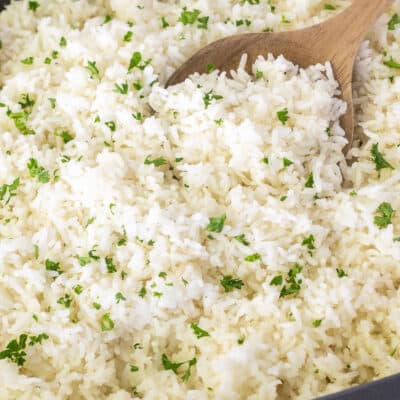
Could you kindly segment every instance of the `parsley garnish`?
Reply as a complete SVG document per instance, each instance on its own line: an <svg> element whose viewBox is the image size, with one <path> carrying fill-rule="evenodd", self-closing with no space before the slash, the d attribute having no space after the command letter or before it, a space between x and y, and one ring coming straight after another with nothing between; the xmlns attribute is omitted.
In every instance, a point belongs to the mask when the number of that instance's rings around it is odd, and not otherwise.
<svg viewBox="0 0 400 400"><path fill-rule="evenodd" d="M106 124L105 125L113 132L116 130L116 125L114 121L108 121L104 123Z"/></svg>
<svg viewBox="0 0 400 400"><path fill-rule="evenodd" d="M312 324L314 328L315 327L320 327L323 320L324 319L316 319L318 320L314 320Z"/></svg>
<svg viewBox="0 0 400 400"><path fill-rule="evenodd" d="M121 301L126 301L126 299L122 293L120 292L119 292L115 295L116 303L119 304L120 302Z"/></svg>
<svg viewBox="0 0 400 400"><path fill-rule="evenodd" d="M206 230L210 232L218 233L222 232L226 220L226 216L225 214L219 217L210 217L209 219L209 223L206 227Z"/></svg>
<svg viewBox="0 0 400 400"><path fill-rule="evenodd" d="M21 101L18 103L24 111L30 113L32 109L35 104L35 100L31 99L29 94L22 94L21 97Z"/></svg>
<svg viewBox="0 0 400 400"><path fill-rule="evenodd" d="M132 113L133 118L139 121L141 121L143 118L142 114L139 112L135 113L137 114Z"/></svg>
<svg viewBox="0 0 400 400"><path fill-rule="evenodd" d="M245 246L249 246L251 244L246 240L245 235L246 234L241 234L236 236L235 235L234 239Z"/></svg>
<svg viewBox="0 0 400 400"><path fill-rule="evenodd" d="M272 286L278 286L282 285L283 281L283 276L281 275L277 275L279 276L275 276L271 281L270 284Z"/></svg>
<svg viewBox="0 0 400 400"><path fill-rule="evenodd" d="M286 281L287 285L283 285L285 286L281 289L280 295L280 299L281 298L289 296L296 296L299 294L301 287L302 280L301 279L297 279L297 275L301 273L302 269L301 265L296 264L289 272Z"/></svg>
<svg viewBox="0 0 400 400"><path fill-rule="evenodd" d="M304 238L304 240L302 242L302 246L308 246L306 247L310 250L315 250L315 246L314 243L315 239L313 235L308 236L310 237Z"/></svg>
<svg viewBox="0 0 400 400"><path fill-rule="evenodd" d="M35 178L36 177L40 183L47 183L50 181L49 172L44 167L39 165L36 159L30 158L28 164L27 162L27 167L29 171L31 177Z"/></svg>
<svg viewBox="0 0 400 400"><path fill-rule="evenodd" d="M288 110L286 107L285 109L278 111L277 114L278 119L280 120L283 125L286 125L286 123L289 119L290 118L288 114Z"/></svg>
<svg viewBox="0 0 400 400"><path fill-rule="evenodd" d="M32 65L34 61L34 58L32 57L28 57L22 60L21 61L22 64L28 65Z"/></svg>
<svg viewBox="0 0 400 400"><path fill-rule="evenodd" d="M188 12L187 7L184 7L180 15L180 18L177 20L185 25L194 24L197 20L200 14L200 10L196 9L192 10L194 11L189 11Z"/></svg>
<svg viewBox="0 0 400 400"><path fill-rule="evenodd" d="M293 161L290 160L284 157L283 160L283 164L284 168L286 168L292 165L293 165Z"/></svg>
<svg viewBox="0 0 400 400"><path fill-rule="evenodd" d="M116 266L115 266L113 262L113 258L111 257L106 257L105 260L108 274L109 273L113 273L117 272Z"/></svg>
<svg viewBox="0 0 400 400"><path fill-rule="evenodd" d="M73 137L70 132L66 130L59 132L55 132L55 135L59 137L63 140L64 144L66 144L74 139L74 135Z"/></svg>
<svg viewBox="0 0 400 400"><path fill-rule="evenodd" d="M183 381L187 381L191 375L191 367L195 365L196 365L197 361L196 357L190 360L178 363L173 362L169 360L166 354L162 354L161 360L163 366L165 370L172 370L177 376L178 374L178 369L185 364L187 364L187 368L185 372L182 376L181 378Z"/></svg>
<svg viewBox="0 0 400 400"><path fill-rule="evenodd" d="M145 287L144 286L140 289L139 294L139 296L142 298L144 298L147 293L147 291Z"/></svg>
<svg viewBox="0 0 400 400"><path fill-rule="evenodd" d="M203 95L203 101L206 109L208 108L212 101L213 100L218 100L223 99L223 96L219 95L213 93L213 90L211 90Z"/></svg>
<svg viewBox="0 0 400 400"><path fill-rule="evenodd" d="M128 93L128 85L126 81L120 85L119 84L115 84L114 87L114 92L119 93L125 95Z"/></svg>
<svg viewBox="0 0 400 400"><path fill-rule="evenodd" d="M225 275L220 281L220 283L223 287L225 291L226 292L230 292L234 290L234 289L238 289L240 290L243 286L244 284L242 280L233 278L231 275Z"/></svg>
<svg viewBox="0 0 400 400"><path fill-rule="evenodd" d="M28 6L29 10L33 11L34 13L39 7L40 5L41 4L36 1L29 1Z"/></svg>
<svg viewBox="0 0 400 400"><path fill-rule="evenodd" d="M61 37L59 43L60 46L62 47L66 47L67 45L67 41L65 37Z"/></svg>
<svg viewBox="0 0 400 400"><path fill-rule="evenodd" d="M130 42L131 41L133 36L133 32L132 31L128 31L124 36L123 40L126 42Z"/></svg>
<svg viewBox="0 0 400 400"><path fill-rule="evenodd" d="M10 201L12 197L16 196L16 191L18 188L20 184L20 182L19 178L17 178L10 184L3 184L0 188L0 201L2 201L5 197L7 194L7 199L5 203L6 206Z"/></svg>
<svg viewBox="0 0 400 400"><path fill-rule="evenodd" d="M59 262L55 262L49 259L47 259L46 258L45 263L46 270L51 271L57 272L59 275L63 273L63 272L60 268L60 264Z"/></svg>
<svg viewBox="0 0 400 400"><path fill-rule="evenodd" d="M110 317L109 313L107 313L103 315L100 322L102 331L111 331L114 327L114 323L112 319Z"/></svg>
<svg viewBox="0 0 400 400"><path fill-rule="evenodd" d="M48 98L49 101L52 109L55 109L56 105L56 99L54 98Z"/></svg>
<svg viewBox="0 0 400 400"><path fill-rule="evenodd" d="M197 324L193 323L191 324L191 328L198 339L205 337L210 336L208 332L199 327Z"/></svg>
<svg viewBox="0 0 400 400"><path fill-rule="evenodd" d="M377 143L372 146L371 151L372 158L375 164L377 172L378 171L386 168L394 170L394 167L387 161L385 159L383 155L379 150L378 148L378 144Z"/></svg>
<svg viewBox="0 0 400 400"><path fill-rule="evenodd" d="M400 24L400 20L398 15L397 13L393 15L388 23L388 29L391 30L395 30L395 26L398 24Z"/></svg>
<svg viewBox="0 0 400 400"><path fill-rule="evenodd" d="M253 262L257 261L261 259L261 255L259 253L256 253L246 256L244 260L248 262Z"/></svg>
<svg viewBox="0 0 400 400"><path fill-rule="evenodd" d="M142 56L140 52L134 52L131 58L130 63L128 68L128 72L130 72L133 68L138 67L142 59Z"/></svg>
<svg viewBox="0 0 400 400"><path fill-rule="evenodd" d="M341 278L348 276L343 269L336 268L337 275L340 279Z"/></svg>
<svg viewBox="0 0 400 400"><path fill-rule="evenodd" d="M69 294L65 294L65 296L58 299L57 302L59 304L64 305L65 308L69 308L72 302L72 299Z"/></svg>
<svg viewBox="0 0 400 400"><path fill-rule="evenodd" d="M108 23L113 19L110 15L106 15L103 21L103 25L104 25Z"/></svg>
<svg viewBox="0 0 400 400"><path fill-rule="evenodd" d="M336 8L336 7L330 4L325 4L324 7L325 10L335 10Z"/></svg>
<svg viewBox="0 0 400 400"><path fill-rule="evenodd" d="M163 29L169 26L169 24L164 16L163 18L162 16L161 20L162 26Z"/></svg>
<svg viewBox="0 0 400 400"><path fill-rule="evenodd" d="M314 181L313 172L311 172L308 177L306 181L305 186L307 188L313 188L314 186Z"/></svg>
<svg viewBox="0 0 400 400"><path fill-rule="evenodd" d="M37 336L29 336L29 338L27 334L21 334L18 339L14 339L7 344L6 349L0 352L0 359L8 359L13 362L19 366L23 366L26 360L26 352L24 351L26 348L28 337L29 339L29 346L32 346L36 344L41 344L43 340L47 340L49 337L46 333L42 333Z"/></svg>
<svg viewBox="0 0 400 400"><path fill-rule="evenodd" d="M96 310L98 310L102 307L101 306L99 303L93 302L92 305Z"/></svg>
<svg viewBox="0 0 400 400"><path fill-rule="evenodd" d="M81 294L83 290L82 286L78 284L79 285L75 285L73 288L73 291L78 295L80 295Z"/></svg>
<svg viewBox="0 0 400 400"><path fill-rule="evenodd" d="M157 158L152 160L149 158L152 156L147 156L144 162L145 165L149 165L153 164L156 167L158 167L166 164L166 160L162 157Z"/></svg>
<svg viewBox="0 0 400 400"><path fill-rule="evenodd" d="M96 64L96 61L88 61L87 66L85 67L89 72L92 79L95 77L99 78L100 79L99 71Z"/></svg>
<svg viewBox="0 0 400 400"><path fill-rule="evenodd" d="M139 367L138 367L134 365L130 365L130 370L131 372L135 372L139 371Z"/></svg>
<svg viewBox="0 0 400 400"><path fill-rule="evenodd" d="M84 257L79 257L78 260L81 267L85 266L91 262L91 257L86 256Z"/></svg>
<svg viewBox="0 0 400 400"><path fill-rule="evenodd" d="M393 222L391 220L394 213L394 211L392 207L389 203L385 202L381 203L376 211L376 215L374 219L374 223L381 229L385 228Z"/></svg>
<svg viewBox="0 0 400 400"><path fill-rule="evenodd" d="M27 127L26 122L24 122L28 120L29 114L28 112L18 112L14 113L10 110L7 111L7 116L14 121L14 123L15 127L19 130L21 134L25 135L35 135L36 133L35 131Z"/></svg>
<svg viewBox="0 0 400 400"><path fill-rule="evenodd" d="M394 57L390 57L390 60L386 60L382 63L390 68L396 69L400 69L400 63L399 63L392 58Z"/></svg>

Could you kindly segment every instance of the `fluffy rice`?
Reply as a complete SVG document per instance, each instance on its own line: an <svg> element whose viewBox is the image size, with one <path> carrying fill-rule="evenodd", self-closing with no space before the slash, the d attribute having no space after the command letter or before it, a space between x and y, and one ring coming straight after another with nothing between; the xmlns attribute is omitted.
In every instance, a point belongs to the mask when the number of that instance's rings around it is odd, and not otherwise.
<svg viewBox="0 0 400 400"><path fill-rule="evenodd" d="M26 347L26 361L21 367L7 357L0 361L0 399L148 399L252 399L308 399L400 372L400 241L400 213L393 213L390 224L381 229L374 222L377 208L385 202L400 211L400 119L400 73L382 63L390 58L400 60L400 24L388 31L388 22L395 12L400 13L400 0L376 24L358 53L354 82L358 126L357 138L348 156L357 160L349 167L341 151L347 142L338 121L345 108L329 64L300 69L281 57L259 58L253 67L254 76L248 76L241 66L231 80L215 71L167 89L163 87L168 76L195 51L215 39L239 32L291 29L319 22L342 10L348 1L330 1L336 10L327 10L322 0L239 2L225 0L174 2L115 0L42 0L35 11L27 1L15 2L0 14L0 83L0 188L19 179L19 186L7 204L9 188L0 203L0 353L20 334L49 336L40 343ZM26 123L36 134L23 136L9 113L23 111L23 93L36 101ZM208 29L178 21L184 8L201 11L198 18L209 16ZM296 264L303 268L294 279L300 287L297 295L280 296ZM375 143L391 167L377 171L370 152ZM210 218L225 217L223 230L209 228ZM133 52L140 52L142 60L127 73ZM220 281L229 276L237 282L226 292ZM172 362L186 364L168 370L162 355ZM88 62L95 61L100 78L88 70ZM33 158L43 170L26 168ZM277 113L287 109L288 121L280 120ZM282 284L270 285L275 277L282 276ZM182 379L191 361L190 378ZM198 339L194 326L204 330ZM32 65L20 62L33 56ZM128 94L119 93L127 82Z"/></svg>

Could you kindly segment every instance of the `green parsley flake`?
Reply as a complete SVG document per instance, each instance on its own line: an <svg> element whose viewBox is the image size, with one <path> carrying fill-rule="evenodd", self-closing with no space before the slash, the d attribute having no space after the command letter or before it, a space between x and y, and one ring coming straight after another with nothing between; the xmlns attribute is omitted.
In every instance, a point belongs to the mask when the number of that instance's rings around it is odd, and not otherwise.
<svg viewBox="0 0 400 400"><path fill-rule="evenodd" d="M283 125L286 125L286 123L289 119L290 118L288 114L288 110L286 107L285 109L278 111L277 114L278 119L280 120Z"/></svg>
<svg viewBox="0 0 400 400"><path fill-rule="evenodd" d="M135 372L139 371L139 367L138 367L134 365L130 365L130 370L131 372Z"/></svg>
<svg viewBox="0 0 400 400"><path fill-rule="evenodd" d="M114 327L114 323L112 319L110 317L109 313L105 313L101 318L100 322L102 331L111 331Z"/></svg>
<svg viewBox="0 0 400 400"><path fill-rule="evenodd" d="M99 303L93 302L92 305L96 310L98 310L102 307L101 306Z"/></svg>
<svg viewBox="0 0 400 400"><path fill-rule="evenodd" d="M32 57L28 57L22 60L21 61L22 64L28 65L32 65L34 61L34 58Z"/></svg>
<svg viewBox="0 0 400 400"><path fill-rule="evenodd" d="M331 11L332 10L336 10L336 7L331 4L324 4L324 9L327 10Z"/></svg>
<svg viewBox="0 0 400 400"><path fill-rule="evenodd" d="M45 266L47 271L50 271L57 272L59 275L63 273L63 272L60 268L60 264L59 262L55 262L49 259L46 259L45 262Z"/></svg>
<svg viewBox="0 0 400 400"><path fill-rule="evenodd" d="M28 120L29 114L29 113L25 111L23 112L18 112L14 113L10 110L7 110L7 116L11 119L13 120L15 126L19 131L19 132L25 136L30 135L35 135L36 133L35 131L27 127L26 121Z"/></svg>
<svg viewBox="0 0 400 400"><path fill-rule="evenodd" d="M190 378L191 374L191 369L197 362L197 360L198 359L194 358L190 360L178 363L173 362L165 355L167 354L162 354L161 361L163 366L165 370L172 370L177 376L178 374L178 369L182 366L186 364L187 368L185 372L182 376L181 378L183 381L187 381Z"/></svg>
<svg viewBox="0 0 400 400"><path fill-rule="evenodd" d="M59 43L60 46L62 47L66 47L67 45L67 41L65 37L61 37Z"/></svg>
<svg viewBox="0 0 400 400"><path fill-rule="evenodd" d="M304 240L302 242L302 246L308 246L306 247L310 250L315 250L315 246L314 243L315 239L313 235L309 235L311 236L304 238Z"/></svg>
<svg viewBox="0 0 400 400"><path fill-rule="evenodd" d="M271 280L270 285L273 286L281 286L283 282L283 276L281 275L277 275L279 276L276 276Z"/></svg>
<svg viewBox="0 0 400 400"><path fill-rule="evenodd" d="M338 278L342 278L348 276L343 269L336 268L336 270Z"/></svg>
<svg viewBox="0 0 400 400"><path fill-rule="evenodd" d="M74 137L69 131L65 130L60 132L55 132L55 135L59 137L63 140L64 144L66 144L74 139Z"/></svg>
<svg viewBox="0 0 400 400"><path fill-rule="evenodd" d="M390 204L386 202L382 203L381 203L376 211L376 215L374 219L374 223L381 229L385 228L393 222L391 220L395 212Z"/></svg>
<svg viewBox="0 0 400 400"><path fill-rule="evenodd" d="M122 293L120 292L119 292L115 295L116 303L118 304L122 301L126 301L126 299Z"/></svg>
<svg viewBox="0 0 400 400"><path fill-rule="evenodd" d="M397 13L393 15L388 23L388 30L395 30L396 25L399 24L400 24L400 20L398 15Z"/></svg>
<svg viewBox="0 0 400 400"><path fill-rule="evenodd" d="M168 162L162 157L161 157L151 160L151 156L147 156L144 162L145 165L149 165L153 164L156 167L158 167L166 164Z"/></svg>
<svg viewBox="0 0 400 400"><path fill-rule="evenodd" d="M377 171L379 171L386 168L394 170L395 168L387 161L385 159L382 153L379 150L378 145L377 143L372 146L371 150L372 160L374 161L375 165Z"/></svg>
<svg viewBox="0 0 400 400"><path fill-rule="evenodd" d="M19 178L17 178L10 184L3 184L0 188L0 201L2 201L7 197L5 204L6 205L9 203L12 198L16 196L16 192L20 184L20 182Z"/></svg>
<svg viewBox="0 0 400 400"><path fill-rule="evenodd" d="M35 100L31 99L29 94L22 94L21 97L21 101L19 102L18 103L25 112L31 113L32 109L35 104Z"/></svg>
<svg viewBox="0 0 400 400"><path fill-rule="evenodd" d="M210 336L208 332L199 327L197 324L193 323L191 324L191 328L198 339L205 337Z"/></svg>
<svg viewBox="0 0 400 400"><path fill-rule="evenodd" d="M314 186L314 179L313 172L311 172L308 177L306 181L305 186L307 188L313 188Z"/></svg>
<svg viewBox="0 0 400 400"><path fill-rule="evenodd" d="M296 277L301 273L303 268L297 264L288 272L288 274L285 285L282 288L280 292L280 298L291 296L297 296L301 289L302 280ZM270 283L271 286L279 286L283 284L283 279L282 275L277 275L279 276L274 277Z"/></svg>
<svg viewBox="0 0 400 400"><path fill-rule="evenodd" d="M312 324L314 328L320 327L323 320L324 319L317 319L319 320L314 320Z"/></svg>
<svg viewBox="0 0 400 400"><path fill-rule="evenodd" d="M256 253L246 256L244 260L248 262L253 262L257 261L261 259L261 255L259 253Z"/></svg>
<svg viewBox="0 0 400 400"><path fill-rule="evenodd" d="M162 28L164 29L168 27L169 25L169 24L165 17L163 17L161 18Z"/></svg>
<svg viewBox="0 0 400 400"><path fill-rule="evenodd" d="M69 294L67 294L57 300L57 303L63 305L64 305L65 308L70 308L71 302L72 304L72 299Z"/></svg>
<svg viewBox="0 0 400 400"><path fill-rule="evenodd" d="M147 292L146 288L144 286L140 289L139 293L139 297L144 298L146 296Z"/></svg>
<svg viewBox="0 0 400 400"><path fill-rule="evenodd" d="M113 262L113 258L111 257L106 257L105 260L108 274L109 273L113 273L117 272L117 269Z"/></svg>
<svg viewBox="0 0 400 400"><path fill-rule="evenodd" d="M106 15L103 21L103 25L104 25L108 23L113 19L110 15Z"/></svg>
<svg viewBox="0 0 400 400"><path fill-rule="evenodd" d="M44 167L39 165L36 159L30 158L27 164L27 167L29 171L30 176L34 178L36 177L40 183L48 183L50 180L49 171L44 168Z"/></svg>
<svg viewBox="0 0 400 400"><path fill-rule="evenodd" d="M242 280L233 278L231 275L225 275L220 281L220 283L223 287L226 293L229 292L234 291L232 290L236 289L240 290L243 286L244 284Z"/></svg>
<svg viewBox="0 0 400 400"><path fill-rule="evenodd" d="M226 216L224 213L222 216L218 217L210 217L209 219L209 223L206 227L206 231L217 233L221 233L223 229L226 220Z"/></svg>
<svg viewBox="0 0 400 400"><path fill-rule="evenodd" d="M142 58L142 54L139 52L134 52L131 58L130 63L128 68L128 72L132 71L135 67L139 67L139 65L141 62Z"/></svg>
<svg viewBox="0 0 400 400"><path fill-rule="evenodd" d="M234 239L245 246L249 246L250 244L246 239L245 234L239 234L241 235L234 236Z"/></svg>
<svg viewBox="0 0 400 400"><path fill-rule="evenodd" d="M384 62L382 63L390 68L396 69L400 69L400 63L399 63L392 58L391 56L389 60L382 61Z"/></svg>
<svg viewBox="0 0 400 400"><path fill-rule="evenodd" d="M283 158L283 164L284 168L286 168L292 165L293 165L293 161L290 160L286 158Z"/></svg>
<svg viewBox="0 0 400 400"><path fill-rule="evenodd" d="M81 294L83 290L82 286L78 284L79 285L75 285L73 288L73 291L78 295L80 295Z"/></svg>
<svg viewBox="0 0 400 400"><path fill-rule="evenodd" d="M105 122L105 125L113 132L115 132L116 128L116 125L114 121L109 121Z"/></svg>
<svg viewBox="0 0 400 400"><path fill-rule="evenodd" d="M97 69L96 61L88 61L87 65L85 68L89 71L91 79L92 79L95 77L99 79L100 79L100 76L98 68Z"/></svg>
<svg viewBox="0 0 400 400"><path fill-rule="evenodd" d="M206 109L207 109L213 100L219 100L223 99L223 96L219 95L213 93L213 90L210 90L210 91L204 94L203 99L204 104Z"/></svg>
<svg viewBox="0 0 400 400"><path fill-rule="evenodd" d="M39 3L36 1L29 1L28 4L28 9L34 12L40 7L40 3Z"/></svg>
<svg viewBox="0 0 400 400"><path fill-rule="evenodd" d="M194 24L197 20L200 15L200 10L196 9L189 11L188 12L187 7L184 7L182 11L178 20L178 21L184 23L182 24L187 25Z"/></svg>
<svg viewBox="0 0 400 400"><path fill-rule="evenodd" d="M52 109L55 109L56 107L56 99L54 98L48 98L49 101Z"/></svg>
<svg viewBox="0 0 400 400"><path fill-rule="evenodd" d="M126 42L131 42L133 36L133 32L132 31L128 31L124 36L123 40Z"/></svg>

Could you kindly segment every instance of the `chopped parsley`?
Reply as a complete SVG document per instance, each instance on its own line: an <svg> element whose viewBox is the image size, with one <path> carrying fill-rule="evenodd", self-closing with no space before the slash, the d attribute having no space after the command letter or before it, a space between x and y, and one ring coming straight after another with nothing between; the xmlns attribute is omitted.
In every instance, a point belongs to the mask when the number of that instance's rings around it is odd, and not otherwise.
<svg viewBox="0 0 400 400"><path fill-rule="evenodd" d="M138 367L134 365L130 365L130 370L131 372L135 372L139 371L139 367Z"/></svg>
<svg viewBox="0 0 400 400"><path fill-rule="evenodd" d="M110 317L109 313L105 313L101 318L100 322L102 331L111 331L114 327L114 323L112 319Z"/></svg>
<svg viewBox="0 0 400 400"><path fill-rule="evenodd" d="M99 303L95 302L93 302L92 305L96 310L98 310L102 307L101 306Z"/></svg>
<svg viewBox="0 0 400 400"><path fill-rule="evenodd" d="M257 70L256 73L256 79L260 79L263 78L263 72L259 70Z"/></svg>
<svg viewBox="0 0 400 400"><path fill-rule="evenodd" d="M107 271L109 273L113 273L117 272L117 269L113 262L113 258L111 257L106 257L105 259Z"/></svg>
<svg viewBox="0 0 400 400"><path fill-rule="evenodd" d="M138 121L142 121L143 117L141 113L139 112L135 113L132 113L133 118L137 120Z"/></svg>
<svg viewBox="0 0 400 400"><path fill-rule="evenodd" d="M60 46L62 47L66 47L67 45L67 41L65 37L61 37L59 43Z"/></svg>
<svg viewBox="0 0 400 400"><path fill-rule="evenodd" d="M278 286L282 285L283 281L283 276L281 275L277 275L279 276L275 276L271 281L270 284L272 286Z"/></svg>
<svg viewBox="0 0 400 400"><path fill-rule="evenodd" d="M52 109L55 109L56 107L56 99L54 98L48 98L49 101Z"/></svg>
<svg viewBox="0 0 400 400"><path fill-rule="evenodd" d="M125 95L128 93L128 89L129 89L127 82L126 81L120 85L119 84L115 84L114 87L114 92L119 93Z"/></svg>
<svg viewBox="0 0 400 400"><path fill-rule="evenodd" d="M105 122L105 125L113 132L115 132L116 128L116 125L114 121L109 121Z"/></svg>
<svg viewBox="0 0 400 400"><path fill-rule="evenodd" d="M218 217L210 217L209 219L209 223L206 227L206 231L217 233L219 233L223 230L226 219L226 215L224 213L222 216Z"/></svg>
<svg viewBox="0 0 400 400"><path fill-rule="evenodd" d="M229 292L234 291L232 290L236 289L240 290L243 286L244 284L242 280L233 278L233 276L229 275L225 275L220 281L220 283L224 289L226 293Z"/></svg>
<svg viewBox="0 0 400 400"><path fill-rule="evenodd" d="M59 132L55 132L55 135L59 137L63 140L64 144L66 144L74 139L74 135L73 137L70 132L66 130Z"/></svg>
<svg viewBox="0 0 400 400"><path fill-rule="evenodd" d="M146 288L144 286L140 289L139 293L139 297L144 298L146 296L147 292Z"/></svg>
<svg viewBox="0 0 400 400"><path fill-rule="evenodd" d="M103 21L103 25L104 25L108 23L113 19L110 15L106 15Z"/></svg>
<svg viewBox="0 0 400 400"><path fill-rule="evenodd" d="M213 100L219 100L223 99L223 96L219 95L213 93L213 90L210 90L210 91L204 94L203 99L204 104L206 109L207 109Z"/></svg>
<svg viewBox="0 0 400 400"><path fill-rule="evenodd" d="M48 183L50 180L49 171L44 168L44 167L39 165L36 159L30 158L27 164L27 167L29 171L30 176L34 178L37 178L39 182L44 183Z"/></svg>
<svg viewBox="0 0 400 400"><path fill-rule="evenodd" d="M177 375L179 374L178 369L184 365L186 364L187 368L183 375L181 377L182 381L186 381L190 378L191 374L191 368L197 363L197 359L195 358L182 362L176 363L172 361L168 358L166 354L162 354L161 361L163 366L165 370L171 370Z"/></svg>
<svg viewBox="0 0 400 400"><path fill-rule="evenodd" d="M288 19L287 19L285 15L282 15L281 19L281 23L285 24L289 24L292 22Z"/></svg>
<svg viewBox="0 0 400 400"><path fill-rule="evenodd" d="M214 65L210 64L207 64L206 66L206 70L209 74L210 73L214 71L215 71L215 69Z"/></svg>
<svg viewBox="0 0 400 400"><path fill-rule="evenodd" d="M315 246L314 243L315 239L313 235L309 235L311 236L304 238L304 240L302 242L302 246L308 246L306 247L310 250L315 250Z"/></svg>
<svg viewBox="0 0 400 400"><path fill-rule="evenodd" d="M63 273L63 272L60 268L60 264L59 262L55 262L49 259L47 259L46 258L45 263L46 270L51 271L57 272L59 275Z"/></svg>
<svg viewBox="0 0 400 400"><path fill-rule="evenodd" d="M314 328L320 327L323 320L324 319L316 319L318 320L314 320L312 324Z"/></svg>
<svg viewBox="0 0 400 400"><path fill-rule="evenodd" d="M165 17L163 17L161 18L162 28L164 29L168 27L169 25L169 24Z"/></svg>
<svg viewBox="0 0 400 400"><path fill-rule="evenodd" d="M100 79L100 76L99 71L96 64L96 61L88 61L87 66L85 67L89 72L92 79L95 77L99 79Z"/></svg>
<svg viewBox="0 0 400 400"><path fill-rule="evenodd" d="M26 110L29 114L35 104L35 100L31 99L29 94L27 93L21 95L21 101L19 102L18 103L25 112Z"/></svg>
<svg viewBox="0 0 400 400"><path fill-rule="evenodd" d="M71 302L72 304L72 299L69 294L65 294L65 295L57 300L57 303L63 305L64 305L65 308L70 308Z"/></svg>
<svg viewBox="0 0 400 400"><path fill-rule="evenodd" d="M396 25L399 24L400 24L400 20L398 15L396 12L391 18L389 22L388 23L388 30L395 30Z"/></svg>
<svg viewBox="0 0 400 400"><path fill-rule="evenodd" d="M22 134L25 136L30 135L34 135L37 133L32 129L28 128L26 121L28 120L29 114L29 113L25 111L23 112L15 112L15 113L10 110L7 111L7 116L14 121L15 126L20 132Z"/></svg>
<svg viewBox="0 0 400 400"><path fill-rule="evenodd" d="M280 120L283 125L286 125L286 123L289 119L290 118L288 113L288 109L286 107L285 109L278 111L277 114L278 119Z"/></svg>
<svg viewBox="0 0 400 400"><path fill-rule="evenodd" d="M115 295L116 303L119 304L120 302L121 301L126 301L126 299L122 293L120 292L119 292Z"/></svg>
<svg viewBox="0 0 400 400"><path fill-rule="evenodd" d="M130 60L130 63L128 68L128 72L129 72L135 68L135 67L139 67L139 65L142 59L142 54L139 52L134 52Z"/></svg>
<svg viewBox="0 0 400 400"><path fill-rule="evenodd" d="M283 164L284 168L286 168L292 165L293 165L293 161L290 160L286 158L283 158Z"/></svg>
<svg viewBox="0 0 400 400"><path fill-rule="evenodd" d="M338 278L342 278L348 276L343 269L336 268L336 270Z"/></svg>
<svg viewBox="0 0 400 400"><path fill-rule="evenodd" d="M376 211L376 215L374 219L374 223L381 229L385 228L393 222L391 220L395 212L390 204L386 202L382 202L384 203L381 203Z"/></svg>
<svg viewBox="0 0 400 400"><path fill-rule="evenodd" d="M377 143L372 146L371 150L372 160L374 161L375 165L377 171L379 171L386 168L394 170L394 167L384 158L383 154L379 151L378 145Z"/></svg>
<svg viewBox="0 0 400 400"><path fill-rule="evenodd" d="M244 260L248 262L253 262L257 261L261 259L261 255L259 253L256 253L246 256Z"/></svg>
<svg viewBox="0 0 400 400"><path fill-rule="evenodd" d="M82 286L78 284L79 285L75 285L73 288L73 291L78 295L80 295L81 294L83 290Z"/></svg>
<svg viewBox="0 0 400 400"><path fill-rule="evenodd" d="M336 7L331 4L327 3L325 4L324 5L324 9L327 10L331 10L329 11L333 10L336 10Z"/></svg>
<svg viewBox="0 0 400 400"><path fill-rule="evenodd" d="M29 1L28 4L29 11L30 10L34 12L40 7L40 3L39 3L36 1Z"/></svg>
<svg viewBox="0 0 400 400"><path fill-rule="evenodd" d="M147 156L144 162L145 165L149 165L153 164L156 167L158 167L166 164L167 163L165 159L162 157L156 158L152 160L151 161L151 156Z"/></svg>
<svg viewBox="0 0 400 400"><path fill-rule="evenodd" d="M197 324L193 323L192 322L191 326L190 326L193 332L198 339L209 336L211 335L206 331L199 327Z"/></svg>
<svg viewBox="0 0 400 400"><path fill-rule="evenodd" d="M5 205L7 205L10 201L12 197L16 196L16 192L20 184L20 182L19 178L17 178L10 184L3 184L0 188L0 201L3 201L6 197Z"/></svg>
<svg viewBox="0 0 400 400"><path fill-rule="evenodd" d="M187 10L187 7L184 7L182 11L178 20L178 21L183 23L184 25L188 25L193 24L197 21L199 16L200 16L200 10L196 9L195 9L191 11Z"/></svg>
<svg viewBox="0 0 400 400"><path fill-rule="evenodd" d="M251 244L246 240L245 235L246 234L239 234L241 235L234 236L234 239L245 246L249 246Z"/></svg>
<svg viewBox="0 0 400 400"><path fill-rule="evenodd" d="M287 285L283 285L285 286L281 289L280 295L280 299L281 298L289 296L296 296L299 294L301 287L302 280L301 279L297 279L297 275L301 273L302 269L301 265L296 264L289 272L288 274L288 278L286 279Z"/></svg>
<svg viewBox="0 0 400 400"><path fill-rule="evenodd" d="M246 337L245 339L245 336L241 336L237 341L238 345L242 345L245 341Z"/></svg>
<svg viewBox="0 0 400 400"><path fill-rule="evenodd" d="M8 359L13 362L19 366L23 366L26 360L26 354L25 350L27 345L28 338L29 340L28 345L32 346L36 344L41 344L43 340L47 340L49 337L46 333L42 333L36 336L29 336L26 334L21 334L18 339L13 339L7 344L6 349L0 352L0 359Z"/></svg>
<svg viewBox="0 0 400 400"><path fill-rule="evenodd" d="M26 59L21 60L21 63L27 65L32 65L34 61L34 58L30 56L31 57L24 58Z"/></svg>
<svg viewBox="0 0 400 400"><path fill-rule="evenodd" d="M314 179L313 172L311 172L308 177L305 183L305 187L308 188L313 188L314 186Z"/></svg>
<svg viewBox="0 0 400 400"><path fill-rule="evenodd" d="M382 63L390 68L396 69L400 69L400 63L399 63L392 58L391 56L389 60L382 61L384 62Z"/></svg>
<svg viewBox="0 0 400 400"><path fill-rule="evenodd" d="M36 261L39 257L39 246L35 244L34 245L34 254Z"/></svg>

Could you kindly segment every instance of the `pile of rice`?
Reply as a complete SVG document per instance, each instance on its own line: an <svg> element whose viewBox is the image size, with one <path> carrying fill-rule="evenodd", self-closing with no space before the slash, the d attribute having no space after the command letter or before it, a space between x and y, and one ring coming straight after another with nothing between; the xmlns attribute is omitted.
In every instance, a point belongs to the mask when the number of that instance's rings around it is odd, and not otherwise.
<svg viewBox="0 0 400 400"><path fill-rule="evenodd" d="M308 399L400 372L400 148L400 73L392 64L400 61L400 23L393 15L400 12L400 0L376 23L358 54L354 83L357 112L357 138L348 156L357 160L349 167L342 151L347 142L338 121L346 110L329 64L312 66L303 71L282 57L258 58L251 77L244 70L245 58L232 78L211 70L165 90L166 79L191 54L213 40L236 33L268 29L285 30L317 23L341 11L350 2L338 0L257 1L42 0L38 1L16 1L0 15L0 130L0 399L11 399L183 399L192 400L215 399Z"/></svg>

